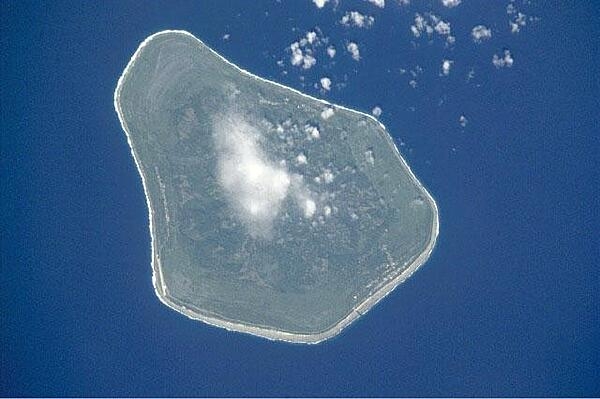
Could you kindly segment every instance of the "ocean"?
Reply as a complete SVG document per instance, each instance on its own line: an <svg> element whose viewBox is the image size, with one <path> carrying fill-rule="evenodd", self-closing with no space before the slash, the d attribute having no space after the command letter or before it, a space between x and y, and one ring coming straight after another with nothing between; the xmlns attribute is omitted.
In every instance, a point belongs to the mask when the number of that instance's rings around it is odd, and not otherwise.
<svg viewBox="0 0 600 399"><path fill-rule="evenodd" d="M598 8L593 1L564 2L470 1L449 9L437 1L387 2L384 9L364 1L328 2L322 9L309 1L151 2L1 2L1 222L0 396L600 396L599 215L599 45ZM120 75L142 39L163 29L186 29L243 69L313 95L367 112L377 105L383 110L381 118L412 169L436 200L440 211L440 237L430 260L407 281L337 337L316 346L281 343L227 331L187 319L160 303L152 288L148 217L142 185L113 106L113 93ZM305 70L291 65L289 45L313 30L328 43L319 48L315 67ZM410 30L417 13L431 20L431 14L450 22L457 43L449 45L443 34L417 37ZM350 9L374 16L372 28L345 27L339 21ZM492 38L478 45L470 38L471 27L484 23L492 29ZM527 24L511 33L509 3L527 15ZM491 56L509 50L515 64L494 67ZM353 60L344 48L352 41L360 46L360 61ZM317 87L323 75L333 81L330 92ZM439 68L445 58L453 62L448 76ZM337 55L329 60L324 48L334 44Z"/></svg>

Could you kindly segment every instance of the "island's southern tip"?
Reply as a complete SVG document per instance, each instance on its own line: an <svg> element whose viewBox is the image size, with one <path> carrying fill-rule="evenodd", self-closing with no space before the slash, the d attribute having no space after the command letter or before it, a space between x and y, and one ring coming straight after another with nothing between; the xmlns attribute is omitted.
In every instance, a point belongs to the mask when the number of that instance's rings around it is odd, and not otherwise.
<svg viewBox="0 0 600 399"><path fill-rule="evenodd" d="M317 343L334 336L366 312L425 263L434 248L440 225L435 201L409 168L384 126L371 115L318 99L247 72L224 58L186 31L161 31L147 38L138 48L119 79L114 97L115 107L143 183L149 215L154 290L161 302L188 317L219 327L271 339L299 343Z"/></svg>

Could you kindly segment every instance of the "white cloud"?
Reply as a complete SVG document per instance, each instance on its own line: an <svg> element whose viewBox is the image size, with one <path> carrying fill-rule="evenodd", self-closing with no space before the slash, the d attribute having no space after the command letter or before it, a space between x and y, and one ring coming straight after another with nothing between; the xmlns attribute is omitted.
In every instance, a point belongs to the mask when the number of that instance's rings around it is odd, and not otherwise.
<svg viewBox="0 0 600 399"><path fill-rule="evenodd" d="M286 198L291 197L306 219L312 219L319 210L319 199L312 194L304 184L304 175L288 172L286 161L273 162L261 148L261 144L264 139L263 132L246 121L242 116L235 114L225 114L222 118L218 118L213 127L213 138L218 157L217 166L219 183L232 210L253 237L269 240L273 237L274 221L282 214L287 202ZM335 177L333 171L323 168L319 177L321 182L331 183ZM307 164L307 156L302 152L298 152L294 164L298 167ZM285 135L291 124L287 121L276 125L277 132ZM325 108L323 112L329 117L334 114L333 108ZM306 124L314 138L315 129L318 136L318 128ZM331 214L331 208L321 210L327 215Z"/></svg>
<svg viewBox="0 0 600 399"><path fill-rule="evenodd" d="M320 79L320 83L322 88L327 91L330 91L331 87L331 81L328 77L324 77Z"/></svg>
<svg viewBox="0 0 600 399"><path fill-rule="evenodd" d="M380 8L384 8L385 6L385 0L366 0L370 3Z"/></svg>
<svg viewBox="0 0 600 399"><path fill-rule="evenodd" d="M474 27L473 26L471 33L472 38L475 43L479 43L492 37L492 30L483 25L478 25Z"/></svg>
<svg viewBox="0 0 600 399"><path fill-rule="evenodd" d="M374 155L372 150L366 150L364 154L366 160L369 164L374 165L375 161Z"/></svg>
<svg viewBox="0 0 600 399"><path fill-rule="evenodd" d="M441 70L442 68L442 73L444 76L448 76L450 74L450 70L454 62L455 61L445 59L444 61L443 59Z"/></svg>
<svg viewBox="0 0 600 399"><path fill-rule="evenodd" d="M303 54L302 50L301 50L298 42L295 42L290 45L291 54L290 61L294 66L299 66L302 64L303 58Z"/></svg>
<svg viewBox="0 0 600 399"><path fill-rule="evenodd" d="M418 38L425 34L430 37L435 33L441 36L446 36L446 40L448 44L453 44L455 41L455 37L451 35L451 28L450 23L433 14L426 13L424 16L416 12L413 25L410 28L414 36Z"/></svg>
<svg viewBox="0 0 600 399"><path fill-rule="evenodd" d="M511 27L511 31L512 33L516 33L520 32L521 28L525 26L526 24L526 15L520 12L519 11L515 17L514 17L513 21L510 21L509 23Z"/></svg>
<svg viewBox="0 0 600 399"><path fill-rule="evenodd" d="M320 114L322 119L326 120L333 116L334 114L334 109L329 107L327 108L325 108Z"/></svg>
<svg viewBox="0 0 600 399"><path fill-rule="evenodd" d="M473 78L474 80L475 74L475 72L473 68L471 68L467 75L467 82L470 82Z"/></svg>
<svg viewBox="0 0 600 399"><path fill-rule="evenodd" d="M526 15L520 12L519 12L517 8L513 2L512 2L507 5L506 12L512 18L509 22L509 26L511 27L511 32L516 33L520 32L521 28L525 26L527 21Z"/></svg>
<svg viewBox="0 0 600 399"><path fill-rule="evenodd" d="M321 180L327 184L328 184L332 183L335 177L333 173L329 169L325 169L321 174L320 176Z"/></svg>
<svg viewBox="0 0 600 399"><path fill-rule="evenodd" d="M304 216L307 218L312 218L316 210L316 206L315 202L311 199L306 199L304 202L304 207L303 205L304 211Z"/></svg>
<svg viewBox="0 0 600 399"><path fill-rule="evenodd" d="M305 154L303 153L301 153L297 155L296 159L297 163L301 165L306 164L307 164L307 158Z"/></svg>
<svg viewBox="0 0 600 399"><path fill-rule="evenodd" d="M451 32L450 23L440 20L435 26L435 30L438 34L443 35L449 35Z"/></svg>
<svg viewBox="0 0 600 399"><path fill-rule="evenodd" d="M317 35L316 32L312 31L310 31L306 33L306 39L309 44L313 44L317 39Z"/></svg>
<svg viewBox="0 0 600 399"><path fill-rule="evenodd" d="M505 49L502 56L498 56L497 54L494 54L492 61L493 65L497 68L508 67L512 67L514 60L509 50Z"/></svg>
<svg viewBox="0 0 600 399"><path fill-rule="evenodd" d="M334 46L329 46L326 51L327 51L328 56L331 58L335 57L336 53L336 50Z"/></svg>
<svg viewBox="0 0 600 399"><path fill-rule="evenodd" d="M467 123L468 123L468 119L463 115L461 115L459 119L459 123L462 127L466 127Z"/></svg>
<svg viewBox="0 0 600 399"><path fill-rule="evenodd" d="M428 26L428 24L424 17L420 14L416 12L414 20L414 24L410 27L412 32L415 37L420 37L423 32L425 31Z"/></svg>
<svg viewBox="0 0 600 399"><path fill-rule="evenodd" d="M442 0L442 4L446 7L451 8L455 7L461 4L462 0Z"/></svg>
<svg viewBox="0 0 600 399"><path fill-rule="evenodd" d="M347 51L351 54L352 58L356 61L359 61L360 59L360 51L357 44L354 42L349 42L346 47Z"/></svg>
<svg viewBox="0 0 600 399"><path fill-rule="evenodd" d="M319 139L320 137L320 132L318 128L318 127L308 124L304 126L304 131L313 139Z"/></svg>
<svg viewBox="0 0 600 399"><path fill-rule="evenodd" d="M321 43L315 31L311 31L306 33L305 37L304 37L298 41L292 43L289 48L291 53L290 57L290 61L293 66L301 67L304 69L309 69L315 65L317 61L313 54L314 54L312 46L317 46Z"/></svg>
<svg viewBox="0 0 600 399"><path fill-rule="evenodd" d="M214 127L214 135L218 156L218 179L229 201L241 220L247 227L251 235L267 238L270 234L272 223L288 193L291 181L290 177L285 169L270 161L262 151L259 145L260 132L240 118L234 115L227 118L222 118Z"/></svg>
<svg viewBox="0 0 600 399"><path fill-rule="evenodd" d="M372 16L368 16L364 15L359 12L355 11L348 12L342 17L340 22L345 26L350 27L352 26L362 28L368 28L374 23L374 19Z"/></svg>
<svg viewBox="0 0 600 399"><path fill-rule="evenodd" d="M375 106L372 110L372 115L378 118L382 114L382 110L381 107L377 106Z"/></svg>
<svg viewBox="0 0 600 399"><path fill-rule="evenodd" d="M316 60L313 56L309 54L305 54L303 58L302 68L305 69L309 69L316 64Z"/></svg>
<svg viewBox="0 0 600 399"><path fill-rule="evenodd" d="M316 63L316 59L311 55L308 54L304 56L303 67L304 69L308 69L315 65Z"/></svg>
<svg viewBox="0 0 600 399"><path fill-rule="evenodd" d="M318 8L323 8L325 5L329 0L313 0L313 2L316 6Z"/></svg>

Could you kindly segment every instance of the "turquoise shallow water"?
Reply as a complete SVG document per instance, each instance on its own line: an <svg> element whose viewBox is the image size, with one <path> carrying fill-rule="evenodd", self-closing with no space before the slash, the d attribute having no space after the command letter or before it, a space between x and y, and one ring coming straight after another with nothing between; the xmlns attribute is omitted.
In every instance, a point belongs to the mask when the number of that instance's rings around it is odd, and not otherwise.
<svg viewBox="0 0 600 399"><path fill-rule="evenodd" d="M3 279L0 348L0 394L5 395L431 395L599 395L597 242L598 206L597 66L589 61L598 58L596 10L592 2L546 7L533 3L526 12L541 19L514 37L502 28L507 22L503 2L496 6L474 2L446 11L435 3L404 9L390 5L380 11L357 2L342 6L371 12L377 20L370 31L347 31L336 25L332 9L317 10L310 2L262 3L232 2L228 4L158 3L143 5L132 2L99 7L81 4L4 3L2 7L2 163L0 201L2 205L1 263ZM152 290L147 216L141 184L113 109L112 96L117 79L139 42L152 33L167 28L187 29L245 69L307 92L324 72L347 85L326 95L332 101L367 111L377 104L384 110L381 118L396 139L413 170L434 195L440 208L442 234L431 259L416 275L342 335L317 347L294 346L226 332L187 319L159 304ZM362 45L362 63L340 56L334 66L310 69L303 89L298 71L287 67L287 76L276 63L290 43L317 25L337 44L351 39ZM473 24L485 22L499 31L485 48L459 44L449 53L441 42L421 43L414 49L407 29L415 14L429 7L452 22L457 38L465 37ZM489 60L506 45L516 59L512 69L495 70ZM422 66L415 91L396 68L411 68ZM444 55L456 61L447 80L440 79L438 68ZM464 82L471 66L477 70L471 85ZM464 129L456 122L462 113L470 120Z"/></svg>

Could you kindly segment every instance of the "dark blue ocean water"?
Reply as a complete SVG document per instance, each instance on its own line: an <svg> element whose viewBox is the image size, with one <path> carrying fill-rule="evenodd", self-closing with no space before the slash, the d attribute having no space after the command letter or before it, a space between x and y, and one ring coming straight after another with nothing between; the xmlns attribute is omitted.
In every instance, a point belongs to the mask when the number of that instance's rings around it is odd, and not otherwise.
<svg viewBox="0 0 600 399"><path fill-rule="evenodd" d="M230 2L0 2L1 182L0 396L9 395L364 395L391 396L414 395L600 395L599 210L599 50L598 5L592 1L534 2L522 8L538 18L516 36L507 31L506 1L466 1L455 9L444 9L435 1L416 2L405 9L391 2L381 11L363 2L341 2L337 12L329 5L319 11L309 0L280 3L244 1ZM428 264L339 337L317 346L289 345L229 332L187 319L159 303L152 290L147 212L141 183L113 107L113 93L118 77L140 42L151 33L168 28L187 29L237 64L257 74L317 95L312 85L324 73L347 86L324 95L332 101L367 111L377 104L384 108L382 119L399 144L410 165L438 202L441 218L440 240ZM303 88L299 70L290 67L284 48L316 25L339 46L335 65L317 66L304 74L307 87ZM451 21L458 44L450 51L439 41L412 41L409 28L415 13L429 10ZM346 30L335 22L350 8L374 14L376 23L371 30ZM484 22L495 30L491 41L477 47L467 38L472 25ZM516 59L513 68L495 69L489 61L506 46ZM358 64L341 53L346 40L358 41L363 59ZM411 68L422 66L418 87L412 90L398 68ZM455 60L451 76L440 78L438 68L444 56ZM463 130L457 120L462 113L470 120ZM469 83L465 78L471 67L477 74ZM284 57L285 69L275 63Z"/></svg>

